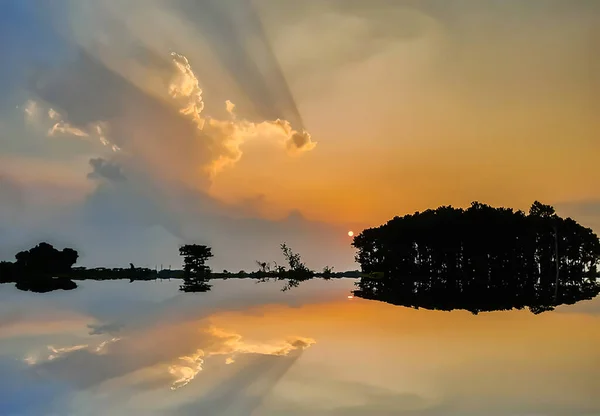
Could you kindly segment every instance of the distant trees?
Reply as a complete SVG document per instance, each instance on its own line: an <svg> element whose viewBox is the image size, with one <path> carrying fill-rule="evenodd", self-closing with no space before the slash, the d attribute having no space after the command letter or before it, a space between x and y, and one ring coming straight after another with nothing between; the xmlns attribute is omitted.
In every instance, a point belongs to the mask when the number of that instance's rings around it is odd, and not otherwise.
<svg viewBox="0 0 600 416"><path fill-rule="evenodd" d="M378 275L376 279L364 277L359 285L358 295L373 298L384 296L414 303L424 296L432 303L448 307L451 303L458 308L461 303L477 311L479 306L468 305L467 300L479 299L480 307L499 299L506 303L512 298L520 306L539 304L543 298L545 304L552 305L559 285L565 301L578 296L588 296L596 290L595 278L600 257L600 242L591 229L583 227L570 218L563 219L556 215L554 208L536 201L527 213L506 208L496 208L474 201L467 210L443 205L436 209L395 218L382 226L365 230L354 239L353 244L358 250L356 259L365 274Z"/></svg>
<svg viewBox="0 0 600 416"><path fill-rule="evenodd" d="M180 286L180 290L187 292L207 292L211 287L208 282L211 276L211 269L206 265L206 261L214 256L210 247L203 245L189 244L180 247L180 255L184 257L184 269L183 277L184 283Z"/></svg>

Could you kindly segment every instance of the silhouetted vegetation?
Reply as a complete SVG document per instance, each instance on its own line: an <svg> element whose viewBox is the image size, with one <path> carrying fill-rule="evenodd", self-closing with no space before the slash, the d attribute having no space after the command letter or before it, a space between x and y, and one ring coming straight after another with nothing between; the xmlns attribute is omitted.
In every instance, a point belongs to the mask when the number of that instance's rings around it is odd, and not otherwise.
<svg viewBox="0 0 600 416"><path fill-rule="evenodd" d="M183 270L157 270L138 268L131 264L129 268L72 268L78 258L77 252L69 248L59 251L46 242L16 255L16 262L0 262L0 283L16 283L18 289L40 292L78 287L72 280L106 280L127 279L131 282L175 278L184 280L179 289L186 292L205 292L211 290L210 279L251 278L260 281L284 281L284 292L312 278L359 278L355 296L409 307L446 310L463 309L473 312L529 308L534 314L549 310L558 304L569 304L597 296L600 291L598 268L600 257L600 242L591 229L583 227L570 218L559 218L551 206L535 202L527 213L506 208L496 208L475 201L467 210L448 206L395 218L382 226L365 230L355 237L352 244L358 249L356 259L362 271L336 272L328 266L319 273L308 268L300 256L284 243L280 247L286 264L257 261L258 270L248 273L244 271L213 273L206 263L213 255L211 247L191 244L180 247L180 253L183 258Z"/></svg>
<svg viewBox="0 0 600 416"><path fill-rule="evenodd" d="M280 247L285 260L288 266L280 265L275 262L264 262L256 261L260 269L252 275L263 282L267 281L276 280L284 281L287 283L282 290L285 291L298 286L301 282L306 281L318 276L323 277L328 279L332 277L333 273L331 268L326 267L321 274L311 270L302 262L301 256L293 251L284 242Z"/></svg>
<svg viewBox="0 0 600 416"><path fill-rule="evenodd" d="M73 281L92 280L112 280L147 281L159 279L182 279L184 274L183 270L158 270L136 267L132 264L127 268L99 268L72 267L78 259L78 252L70 248L59 251L49 244L44 242L29 250L21 252L16 255L16 262L0 261L0 283L16 283L16 287L22 290L29 290L37 292L45 292L62 289L67 290L74 289L78 285Z"/></svg>
<svg viewBox="0 0 600 416"><path fill-rule="evenodd" d="M225 270L221 273L212 273L210 269L205 263L212 255L211 247L195 245L182 246L180 252L184 259L184 283L179 289L188 292L205 292L211 289L209 281L213 279L244 278L256 279L262 282L276 280L285 282L284 291L297 286L302 282L317 277L322 277L328 279L334 277L342 277L342 273L338 274L333 273L332 268L326 267L321 274L311 270L302 262L301 256L293 251L284 243L280 247L287 266L281 265L276 262L263 262L257 261L258 270L250 273L242 271L236 274L230 273Z"/></svg>
<svg viewBox="0 0 600 416"><path fill-rule="evenodd" d="M281 247L289 267L280 266L275 263L259 263L258 271L232 273L225 270L221 273L213 273L205 263L212 255L211 247L195 245L185 245L180 248L180 253L184 258L184 270L165 269L161 270L140 267L136 267L132 264L127 268L96 268L72 267L78 257L77 251L69 248L59 251L46 243L41 243L29 251L17 253L17 262L0 262L0 283L17 283L18 289L44 292L60 289L72 289L78 286L72 281L94 280L98 281L109 280L150 281L161 279L184 279L180 289L187 292L205 292L211 289L210 280L234 278L239 279L249 278L263 281L272 279L283 280L287 282L284 290L297 286L300 282L316 276L325 278L344 277L358 277L359 272L334 273L328 266L320 274L309 270L302 262L300 256L283 244Z"/></svg>
<svg viewBox="0 0 600 416"><path fill-rule="evenodd" d="M183 278L183 270L169 270L171 269L158 270L142 267L136 267L131 263L129 268L106 268L102 267L94 268L77 267L72 269L70 277L74 280L129 280L130 282L139 281L151 281L159 279L179 279Z"/></svg>
<svg viewBox="0 0 600 416"><path fill-rule="evenodd" d="M183 278L184 282L179 289L186 292L207 292L212 286L208 283L211 277L211 269L205 264L207 260L213 256L211 248L203 245L190 244L180 247L180 253L184 258Z"/></svg>
<svg viewBox="0 0 600 416"><path fill-rule="evenodd" d="M559 303L570 303L595 297L600 291L597 281L600 252L600 242L591 229L583 227L570 218L559 218L551 206L535 202L528 213L505 208L496 208L475 202L466 210L446 206L436 209L395 218L380 227L365 230L353 240L353 245L359 250L356 259L365 274L358 283L357 296L405 306L447 310L464 309L474 312L528 307L534 312L546 311Z"/></svg>
<svg viewBox="0 0 600 416"><path fill-rule="evenodd" d="M0 283L16 283L16 287L21 290L26 290L43 293L58 289L69 290L76 288L77 286L68 276L71 271L72 267L76 262L78 258L78 254L74 249L66 248L61 251L58 250L48 243L42 242L35 247L29 250L20 252L16 255L16 263L4 262L0 263Z"/></svg>

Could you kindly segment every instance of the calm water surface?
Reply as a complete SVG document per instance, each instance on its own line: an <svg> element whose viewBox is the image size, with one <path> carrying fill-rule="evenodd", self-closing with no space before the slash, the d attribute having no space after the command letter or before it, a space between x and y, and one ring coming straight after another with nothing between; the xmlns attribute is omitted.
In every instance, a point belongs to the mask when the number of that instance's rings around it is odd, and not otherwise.
<svg viewBox="0 0 600 416"><path fill-rule="evenodd" d="M9 285L0 285L0 415L191 415L258 416L301 415L520 416L549 415L600 416L600 297L536 316L527 311L485 313L475 316L463 311L445 312L416 310L348 297L353 280L311 281L282 294L281 283L257 283L247 280L216 281L211 292L200 294L178 293L178 282L82 282L76 291L39 294L20 292Z"/></svg>

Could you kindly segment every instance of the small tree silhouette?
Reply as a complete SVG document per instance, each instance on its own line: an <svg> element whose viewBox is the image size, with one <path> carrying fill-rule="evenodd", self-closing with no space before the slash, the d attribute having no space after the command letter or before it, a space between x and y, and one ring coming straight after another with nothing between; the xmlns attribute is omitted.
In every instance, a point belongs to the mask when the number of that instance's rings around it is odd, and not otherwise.
<svg viewBox="0 0 600 416"><path fill-rule="evenodd" d="M211 276L211 269L205 264L207 260L213 256L211 248L207 246L191 244L180 247L180 255L184 257L184 264L183 268L184 272L184 283L180 286L180 290L187 292L207 292L211 287L208 283Z"/></svg>

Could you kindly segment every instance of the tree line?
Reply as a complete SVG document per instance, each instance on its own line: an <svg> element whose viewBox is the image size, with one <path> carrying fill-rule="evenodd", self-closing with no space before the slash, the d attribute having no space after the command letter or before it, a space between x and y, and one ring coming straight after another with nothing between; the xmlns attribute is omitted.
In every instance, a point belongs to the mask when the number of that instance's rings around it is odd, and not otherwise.
<svg viewBox="0 0 600 416"><path fill-rule="evenodd" d="M440 307L450 309L458 307L475 311L485 310L487 304L501 309L510 304L516 307L552 305L557 303L559 293L565 302L593 297L598 293L597 277L600 254L600 241L591 229L582 226L572 219L559 217L553 207L535 201L527 213L506 208L496 208L474 201L468 209L447 206L394 218L382 226L367 229L354 238L353 245L357 250L356 260L367 275L358 284L356 295L411 306Z"/></svg>
<svg viewBox="0 0 600 416"><path fill-rule="evenodd" d="M39 292L45 292L61 289L68 290L77 288L75 281L86 280L116 280L127 279L131 282L136 281L148 281L160 279L183 279L181 290L187 292L204 292L210 290L209 281L215 279L242 278L253 278L261 281L274 280L282 280L286 282L284 290L297 286L301 282L318 275L325 278L340 277L358 277L358 272L335 273L328 266L320 273L311 270L303 263L299 254L292 251L285 243L280 246L288 266L279 265L275 262L257 262L258 270L249 273L242 271L235 273L224 271L220 273L213 272L206 263L213 256L211 247L203 245L189 244L181 246L179 250L183 260L183 270L160 270L136 267L132 264L127 268L97 268L73 267L79 257L77 251L71 248L59 250L44 241L32 249L16 253L15 262L0 261L0 283L16 283L17 289Z"/></svg>
<svg viewBox="0 0 600 416"><path fill-rule="evenodd" d="M506 208L496 208L474 201L468 209L445 206L395 218L378 227L366 229L354 238L352 244L357 250L356 260L362 268L360 272L335 272L328 266L317 272L307 267L300 256L284 243L280 247L285 263L257 261L258 270L247 273L213 272L207 263L213 256L212 248L205 245L190 244L181 246L179 251L183 259L183 270L156 270L135 267L114 269L73 267L79 257L77 251L69 248L58 250L46 242L31 249L17 253L15 262L0 262L0 283L15 282L19 289L43 292L58 289L72 289L77 287L74 280L94 279L99 280L127 279L131 281L178 278L183 280L179 290L187 292L205 292L211 289L210 280L247 277L265 281L275 280L284 282L283 291L316 277L327 279L338 277L360 278L356 285L355 296L406 306L448 310L464 308L473 312L527 307L536 312L552 309L557 303L571 303L595 297L600 291L597 279L600 256L600 241L591 229L582 226L572 219L559 217L553 207L535 201L527 213Z"/></svg>

